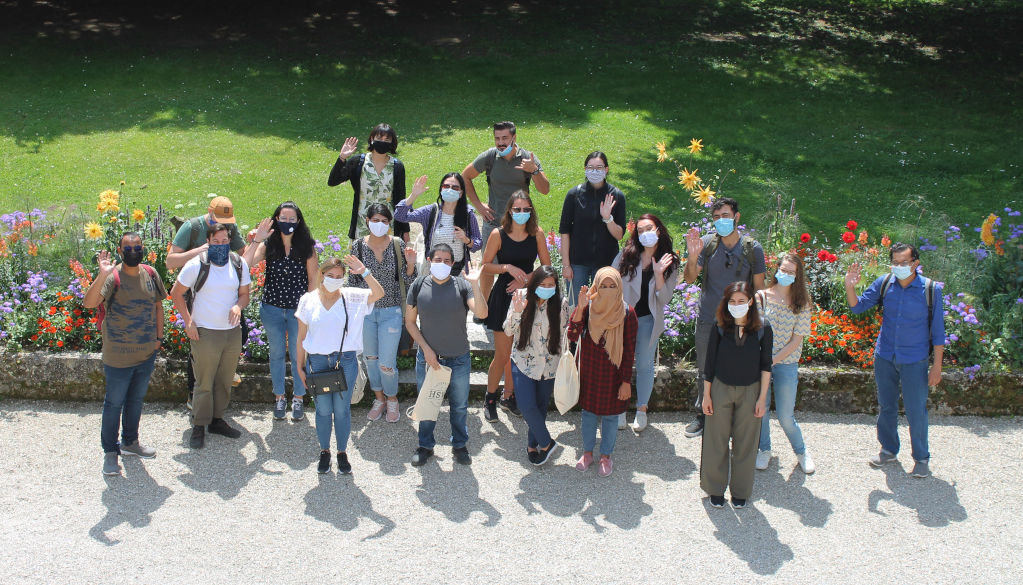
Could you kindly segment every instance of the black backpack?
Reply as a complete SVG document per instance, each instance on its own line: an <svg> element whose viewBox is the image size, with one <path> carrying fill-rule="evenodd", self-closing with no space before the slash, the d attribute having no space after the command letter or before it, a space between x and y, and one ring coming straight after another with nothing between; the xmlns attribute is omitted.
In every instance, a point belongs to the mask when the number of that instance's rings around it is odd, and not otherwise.
<svg viewBox="0 0 1023 585"><path fill-rule="evenodd" d="M208 252L205 251L200 254L200 268L195 283L185 291L184 295L187 309L191 313L195 297L202 288L208 278L211 266L208 256ZM238 280L239 286L241 286L242 278L242 259L237 253L231 252L229 256L230 260L230 264L234 267Z"/></svg>

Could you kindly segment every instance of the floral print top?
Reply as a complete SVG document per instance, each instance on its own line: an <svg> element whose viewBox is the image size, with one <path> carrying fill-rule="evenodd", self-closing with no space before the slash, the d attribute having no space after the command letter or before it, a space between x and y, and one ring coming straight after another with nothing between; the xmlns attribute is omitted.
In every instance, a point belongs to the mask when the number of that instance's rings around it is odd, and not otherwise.
<svg viewBox="0 0 1023 585"><path fill-rule="evenodd" d="M394 158L389 156L387 162L382 169L378 170L374 165L372 156L367 153L360 177L361 189L359 216L361 216L356 228L357 238L361 238L369 234L365 221L366 209L374 203L381 203L391 207L391 196L394 186Z"/></svg>
<svg viewBox="0 0 1023 585"><path fill-rule="evenodd" d="M561 355L557 354L551 355L548 349L548 344L550 333L550 325L546 309L542 309L538 306L535 315L529 342L524 350L518 350L518 342L522 313L510 308L503 325L504 332L513 338L511 359L522 373L532 380L553 379L557 370ZM561 329L561 348L563 353L568 344L567 334L565 330L568 322L569 308L568 304L563 298L562 303L559 328Z"/></svg>

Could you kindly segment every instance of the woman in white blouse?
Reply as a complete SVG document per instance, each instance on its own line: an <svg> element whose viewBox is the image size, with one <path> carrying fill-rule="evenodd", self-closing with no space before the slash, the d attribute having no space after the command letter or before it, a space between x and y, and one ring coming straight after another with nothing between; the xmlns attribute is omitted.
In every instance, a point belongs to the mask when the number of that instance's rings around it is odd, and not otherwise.
<svg viewBox="0 0 1023 585"><path fill-rule="evenodd" d="M345 474L352 472L347 458L346 449L351 427L350 405L353 386L358 375L357 352L362 349L363 341L362 328L365 317L373 308L373 303L384 296L384 289L357 257L350 255L344 259L332 258L320 264L321 282L317 289L301 296L296 314L299 322L297 360L299 377L306 384L306 373L320 372L335 368L339 363L348 384L347 390L324 395L315 395L316 427L321 450L318 471L323 474L330 470L330 432L333 427L337 442L338 472ZM344 263L352 271L362 276L370 288L343 287L345 273Z"/></svg>
<svg viewBox="0 0 1023 585"><path fill-rule="evenodd" d="M525 289L517 291L512 300L512 310L508 312L503 327L505 334L512 338L511 367L519 408L528 426L527 453L530 463L540 466L547 462L558 445L546 428L546 417L553 392L554 380L565 338L564 332L568 317L568 304L564 302L560 291L558 273L550 266L541 266L532 273Z"/></svg>

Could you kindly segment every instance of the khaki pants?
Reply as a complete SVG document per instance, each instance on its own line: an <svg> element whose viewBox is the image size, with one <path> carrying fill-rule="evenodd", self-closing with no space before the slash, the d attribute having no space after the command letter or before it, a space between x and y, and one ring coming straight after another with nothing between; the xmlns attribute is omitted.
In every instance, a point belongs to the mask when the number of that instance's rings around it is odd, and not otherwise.
<svg viewBox="0 0 1023 585"><path fill-rule="evenodd" d="M726 384L715 378L711 387L711 397L714 414L706 417L703 438L701 464L701 488L710 495L723 496L727 485L733 498L749 499L752 494L757 450L760 434L761 420L755 416L754 410L760 389L760 381L746 386L734 386ZM733 448L729 454L729 439Z"/></svg>
<svg viewBox="0 0 1023 585"><path fill-rule="evenodd" d="M228 330L219 330L198 328L199 340L191 342L194 375L196 380L192 404L192 425L208 425L213 418L222 418L230 399L232 385L242 347L240 329L236 328Z"/></svg>

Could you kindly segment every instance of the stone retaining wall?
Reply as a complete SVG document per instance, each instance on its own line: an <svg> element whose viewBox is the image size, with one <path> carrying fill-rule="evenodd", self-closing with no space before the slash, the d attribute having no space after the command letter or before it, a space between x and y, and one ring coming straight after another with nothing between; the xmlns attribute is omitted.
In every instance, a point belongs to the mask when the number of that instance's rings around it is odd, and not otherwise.
<svg viewBox="0 0 1023 585"><path fill-rule="evenodd" d="M0 352L0 396L7 398L98 401L104 397L104 378L100 353L88 353ZM1023 374L980 374L973 380L958 372L945 374L942 385L931 393L931 411L946 414L1003 415L1023 415ZM797 410L836 413L876 413L875 389L872 371L811 367L801 369ZM689 410L695 396L695 370L661 367L658 372L650 407L655 410ZM155 402L185 402L185 361L159 358L146 399ZM238 366L244 381L234 390L233 399L238 401L269 402L273 396L268 364L243 363ZM400 395L409 398L415 394L414 374L403 371ZM481 397L485 383L485 373L473 373L473 393Z"/></svg>

